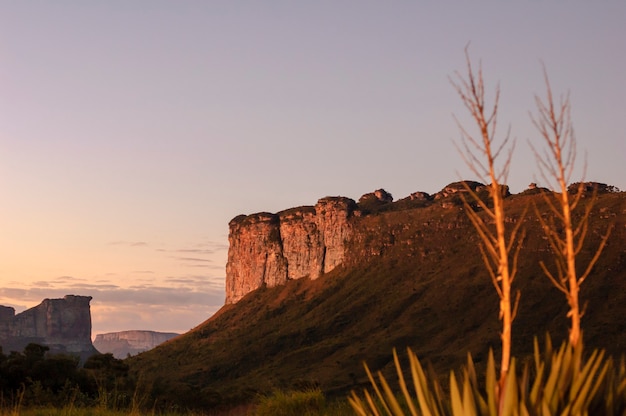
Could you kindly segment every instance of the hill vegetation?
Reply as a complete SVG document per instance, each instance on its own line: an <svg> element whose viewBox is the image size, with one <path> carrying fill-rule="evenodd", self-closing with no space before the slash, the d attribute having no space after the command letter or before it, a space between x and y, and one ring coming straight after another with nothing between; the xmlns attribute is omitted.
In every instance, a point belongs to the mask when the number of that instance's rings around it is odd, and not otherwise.
<svg viewBox="0 0 626 416"><path fill-rule="evenodd" d="M470 351L479 368L485 365L490 347L498 356L500 347L497 297L483 264L478 246L479 238L466 214L459 194L455 193L436 200L404 200L367 207L369 213L359 217L360 238L350 242L348 259L342 266L316 280L304 279L289 281L283 286L257 289L235 304L225 306L212 317L188 333L162 346L127 360L131 373L154 402L166 407L170 406L203 408L227 406L253 401L259 393L269 393L278 389L297 390L316 386L328 395L344 395L369 383L362 366L365 360L371 369L390 374L394 371L392 349L404 351L407 346L444 377L450 369L461 367ZM603 253L581 291L580 297L588 312L582 320L586 347L603 349L618 358L626 348L626 238L625 232L626 194L611 190L598 195L590 215L590 232L579 256L583 265L592 257L609 224L614 227ZM520 308L514 323L512 354L519 357L532 352L533 337L550 333L556 345L567 338L567 305L562 295L543 274L538 262L551 262L552 254L536 215L551 216L545 198L534 189L505 198L507 222L522 221L526 234L519 256L517 287L521 292ZM583 198L581 204L587 204L591 198Z"/></svg>

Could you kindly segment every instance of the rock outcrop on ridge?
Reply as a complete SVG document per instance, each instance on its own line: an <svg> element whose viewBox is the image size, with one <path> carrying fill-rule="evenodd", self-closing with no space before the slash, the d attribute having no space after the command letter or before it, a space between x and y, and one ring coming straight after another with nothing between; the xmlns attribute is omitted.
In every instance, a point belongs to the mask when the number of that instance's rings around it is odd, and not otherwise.
<svg viewBox="0 0 626 416"><path fill-rule="evenodd" d="M286 210L276 214L264 213L236 216L230 223L228 262L226 266L226 304L235 303L248 293L264 285L271 287L285 283L288 279L297 279L307 276L314 279L332 270L344 261L346 244L352 234L351 218L356 207L355 201L345 197L327 197L319 200L315 206L307 206Z"/></svg>
<svg viewBox="0 0 626 416"><path fill-rule="evenodd" d="M125 358L129 355L134 355L151 349L179 335L178 333L167 333L144 330L129 330L127 331L115 332L97 335L93 343L95 348L102 353L111 353L115 357L121 359Z"/></svg>
<svg viewBox="0 0 626 416"><path fill-rule="evenodd" d="M77 354L82 357L86 357L97 352L91 341L91 325L90 302L93 297L87 296L68 295L61 299L44 299L41 304L26 310L16 315L14 307L0 306L0 344L5 352L14 351L22 351L24 347L30 343L35 343L48 346L51 352Z"/></svg>
<svg viewBox="0 0 626 416"><path fill-rule="evenodd" d="M236 303L248 293L263 286L272 287L284 284L287 280L305 278L315 279L341 265L379 255L396 241L403 231L401 226L386 231L374 242L372 236L380 234L379 230L389 228L374 221L377 212L435 206L450 211L463 208L464 198L468 198L468 203L478 210L477 205L468 192L475 192L478 197L489 197L487 185L474 181L460 181L449 184L433 195L423 192L414 192L410 196L394 202L392 195L382 189L365 194L356 202L348 197L328 197L320 199L315 206L306 206L288 209L274 214L265 212L249 215L240 215L230 221L228 261L226 267L226 304ZM608 193L619 191L616 187L595 182L585 182L583 188L589 192ZM464 226L455 220L438 223L435 228L448 229ZM532 184L523 194L550 191ZM502 185L502 192L505 197L511 196L508 185ZM574 192L580 184L574 184Z"/></svg>

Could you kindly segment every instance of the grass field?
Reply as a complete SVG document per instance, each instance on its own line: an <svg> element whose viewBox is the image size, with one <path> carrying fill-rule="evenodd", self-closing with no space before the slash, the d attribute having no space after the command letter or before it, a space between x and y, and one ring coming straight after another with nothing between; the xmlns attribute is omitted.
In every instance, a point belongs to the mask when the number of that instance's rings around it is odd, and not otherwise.
<svg viewBox="0 0 626 416"><path fill-rule="evenodd" d="M222 410L212 410L203 412L197 411L165 411L132 409L118 410L113 410L102 407L78 407L70 405L61 408L49 407L25 407L18 405L0 407L0 416L141 416L145 415L174 416L316 416L334 416L353 415L354 413L346 397L329 400L319 389L308 389L300 391L284 391L278 390L266 395L260 395L254 403Z"/></svg>

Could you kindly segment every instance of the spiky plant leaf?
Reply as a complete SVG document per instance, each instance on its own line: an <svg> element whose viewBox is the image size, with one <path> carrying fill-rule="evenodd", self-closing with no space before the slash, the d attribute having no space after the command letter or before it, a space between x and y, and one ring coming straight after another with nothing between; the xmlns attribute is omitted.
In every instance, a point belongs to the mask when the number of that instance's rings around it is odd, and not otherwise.
<svg viewBox="0 0 626 416"><path fill-rule="evenodd" d="M556 353L552 354L550 361L550 366L548 378L543 389L542 402L546 404L551 414L555 413L558 406L559 400L558 382L562 374L562 364L565 351L564 344L561 349Z"/></svg>
<svg viewBox="0 0 626 416"><path fill-rule="evenodd" d="M466 361L467 359L466 367L466 371L472 385L477 385L477 379L475 367L472 357L470 352L467 352Z"/></svg>
<svg viewBox="0 0 626 416"><path fill-rule="evenodd" d="M539 349L539 345L537 337L533 337L533 350L534 356L533 354L535 366L535 370L538 374L540 367L539 369L540 365L544 362L541 359L541 357Z"/></svg>
<svg viewBox="0 0 626 416"><path fill-rule="evenodd" d="M464 375L463 396L463 411L465 416L477 416L477 413L475 397L475 393L471 385L469 375L466 370Z"/></svg>
<svg viewBox="0 0 626 416"><path fill-rule="evenodd" d="M519 403L523 403L527 401L529 395L530 373L530 369L528 365L522 365L522 373L518 380L519 396Z"/></svg>
<svg viewBox="0 0 626 416"><path fill-rule="evenodd" d="M515 358L512 358L503 389L504 389L501 399L500 408L500 415L518 415L519 402L518 389L516 374L516 362Z"/></svg>
<svg viewBox="0 0 626 416"><path fill-rule="evenodd" d="M393 353L394 361L396 368L399 382L401 390L411 413L411 415L416 416L418 415L416 406L413 399L408 390L405 380L401 365L396 351L394 348Z"/></svg>
<svg viewBox="0 0 626 416"><path fill-rule="evenodd" d="M384 407L388 410L388 414L392 415L401 416L405 415L397 399L386 380L380 371L378 372L378 376L385 396L383 400L384 402Z"/></svg>
<svg viewBox="0 0 626 416"><path fill-rule="evenodd" d="M574 368L575 374L572 380L569 393L569 400L574 401L579 395L584 385L588 385L594 377L598 367L602 363L602 359L604 355L603 351L598 353L598 350L595 350L590 357L582 369L577 371ZM576 362L571 364L576 365Z"/></svg>
<svg viewBox="0 0 626 416"><path fill-rule="evenodd" d="M452 411L453 416L464 416L464 410L462 401L455 375L452 370L450 373L450 396Z"/></svg>
<svg viewBox="0 0 626 416"><path fill-rule="evenodd" d="M486 387L488 410L488 415L497 415L497 402L498 390L496 379L495 361L492 348L489 351L488 358L486 374Z"/></svg>
<svg viewBox="0 0 626 416"><path fill-rule="evenodd" d="M476 411L480 414L488 414L489 409L487 402L480 392L478 383L478 379L473 359L472 358L471 353L468 352L467 357L467 363L466 374L468 378L468 384L472 390L472 394L475 402Z"/></svg>
<svg viewBox="0 0 626 416"><path fill-rule="evenodd" d="M384 399L383 395L378 386L376 382L367 365L365 365L365 369L369 380L370 380L370 383L374 389L376 396L380 402L382 404L381 405L388 415L392 413L391 412ZM370 406L373 406L373 408L378 408L374 405L373 400L368 400L369 403L370 401Z"/></svg>
<svg viewBox="0 0 626 416"><path fill-rule="evenodd" d="M350 397L348 397L348 401L352 408L356 413L359 416L366 416L368 415L367 410L366 412L367 406L365 404L357 394L353 391L352 390ZM368 396L367 391L365 391L366 398Z"/></svg>
<svg viewBox="0 0 626 416"><path fill-rule="evenodd" d="M381 416L381 413L380 415L379 410L370 394L367 391L365 392L367 401L369 407L372 411L374 416Z"/></svg>
<svg viewBox="0 0 626 416"><path fill-rule="evenodd" d="M551 338L549 334L546 334L545 352L544 355L546 357L550 357L552 356L554 351L552 342Z"/></svg>
<svg viewBox="0 0 626 416"><path fill-rule="evenodd" d="M432 386L433 390L433 396L435 400L433 402L434 406L436 406L438 410L440 415L446 415L451 413L450 403L440 383L437 382L438 378L436 373L430 364L429 365L428 370L430 379L434 381Z"/></svg>
<svg viewBox="0 0 626 416"><path fill-rule="evenodd" d="M543 379L545 367L545 362L540 362L538 368L533 385L531 389L530 394L528 397L528 401L532 404L539 403L542 398L542 394L544 390Z"/></svg>
<svg viewBox="0 0 626 416"><path fill-rule="evenodd" d="M606 360L602 366L604 353L601 352L594 361L589 361L581 373L578 378L584 380L584 382L577 391L572 402L572 413L577 414L586 413L589 406L600 386L603 382L607 372L609 364ZM599 374L598 370L602 364Z"/></svg>
<svg viewBox="0 0 626 416"><path fill-rule="evenodd" d="M435 404L435 400L428 386L428 380L420 363L419 360L412 350L408 349L408 354L414 387L417 396L419 407L424 416L439 416L440 414Z"/></svg>

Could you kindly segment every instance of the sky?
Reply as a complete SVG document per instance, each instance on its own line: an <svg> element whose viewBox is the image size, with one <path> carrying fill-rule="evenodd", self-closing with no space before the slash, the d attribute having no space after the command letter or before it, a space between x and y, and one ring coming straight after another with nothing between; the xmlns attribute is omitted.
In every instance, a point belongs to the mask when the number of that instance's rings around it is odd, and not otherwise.
<svg viewBox="0 0 626 416"><path fill-rule="evenodd" d="M171 1L157 0L103 1L61 0L53 2L0 0L0 303L21 312L47 299L71 294L91 296L93 334L135 329L185 332L203 322L223 305L229 220L238 215L314 204L322 197L339 195L354 198L383 187L398 200L418 190L433 193L460 179L476 179L454 147L461 137L454 118L472 131L472 124L449 79L465 72L465 47L475 65L481 64L490 103L497 84L501 90L497 140L504 138L508 129L516 144L508 181L512 193L522 192L532 181L543 185L529 142L541 148L542 142L528 115L536 112L535 96L545 97L544 65L555 96L570 95L578 156L574 179L594 180L626 189L626 24L626 2L621 0L587 1L368 1Z"/></svg>

